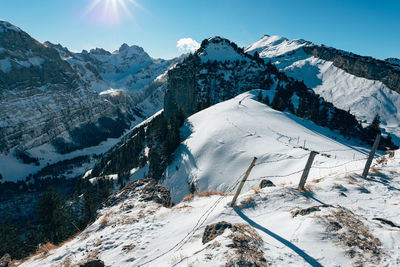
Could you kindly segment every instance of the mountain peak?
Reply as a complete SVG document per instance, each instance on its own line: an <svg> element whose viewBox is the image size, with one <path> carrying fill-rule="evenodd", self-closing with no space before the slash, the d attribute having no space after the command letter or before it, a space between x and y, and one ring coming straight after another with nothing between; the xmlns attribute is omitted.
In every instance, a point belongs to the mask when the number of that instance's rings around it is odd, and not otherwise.
<svg viewBox="0 0 400 267"><path fill-rule="evenodd" d="M119 49L118 50L119 52L129 49L130 47L127 43L123 43Z"/></svg>
<svg viewBox="0 0 400 267"><path fill-rule="evenodd" d="M96 47L95 49L91 49L90 52L91 54L102 55L111 55L111 53L102 48L98 48Z"/></svg>
<svg viewBox="0 0 400 267"><path fill-rule="evenodd" d="M276 35L264 35L261 39L245 48L245 51L252 54L257 51L261 56L269 58L272 57L276 57L299 48L306 45L311 44L311 43L302 39L296 39L290 40L284 37Z"/></svg>
<svg viewBox="0 0 400 267"><path fill-rule="evenodd" d="M204 40L202 43L200 48L196 52L200 57L203 62L212 61L230 61L243 60L248 61L250 60L244 52L243 49L239 48L235 43L227 39L223 38L219 36L215 36Z"/></svg>
<svg viewBox="0 0 400 267"><path fill-rule="evenodd" d="M6 21L4 21L0 20L0 33L3 32L10 31L21 32L22 30L16 26Z"/></svg>

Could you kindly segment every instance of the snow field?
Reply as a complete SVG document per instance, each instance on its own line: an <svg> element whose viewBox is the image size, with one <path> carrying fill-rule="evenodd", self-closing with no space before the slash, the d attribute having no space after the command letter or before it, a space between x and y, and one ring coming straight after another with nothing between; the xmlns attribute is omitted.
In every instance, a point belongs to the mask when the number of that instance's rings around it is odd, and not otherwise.
<svg viewBox="0 0 400 267"><path fill-rule="evenodd" d="M185 125L182 129L184 140L175 153L175 159L168 167L164 183L171 191L173 201L178 202L189 193L188 188L188 183L194 183L199 192L207 190L216 190L225 192L247 168L254 156L258 158L245 186L244 191L259 184L262 178L276 178L273 182L298 184L301 174L311 150L321 152L316 158L313 166L320 167L311 169L309 179L316 178L343 170L348 171L359 169L364 165L362 159L367 157L368 149L353 140L348 140L326 128L320 127L311 122L299 119L293 115L276 111L255 100L258 89L238 96L230 100L215 105L189 117ZM296 175L287 175L295 172Z"/></svg>
<svg viewBox="0 0 400 267"><path fill-rule="evenodd" d="M230 252L228 234L228 230L210 243L202 244L201 239L206 225L222 221L248 224L254 227L263 240L263 251L268 263L273 266L309 266L309 264L328 266L351 266L355 263L346 254L346 249L328 232L322 218L339 205L352 211L370 230L373 235L383 241L382 250L387 254L382 260L380 264L387 266L396 266L400 260L400 232L393 227L381 224L372 218L385 218L398 223L399 210L394 207L400 204L400 196L398 192L400 185L400 155L393 158L387 158L386 163L375 166L379 172L371 175L367 181L356 175L351 180L346 176L332 176L324 178L313 186L313 191L308 193L299 192L294 186L286 185L249 190L240 195L236 209L229 208L232 195L196 197L188 201L184 201L171 208L161 207L154 203L143 203L134 198L128 199L118 205L101 210L97 220L72 241L49 253L46 258L31 259L20 266L56 266L69 259L73 265L83 262L90 256L95 255L110 266L224 266ZM307 215L292 217L291 212L297 209L323 205L333 205ZM388 184L377 182L381 174L386 175ZM365 187L370 193L361 192L360 187ZM365 264L369 266L368 259L369 255L365 254ZM343 185L339 190L337 184Z"/></svg>

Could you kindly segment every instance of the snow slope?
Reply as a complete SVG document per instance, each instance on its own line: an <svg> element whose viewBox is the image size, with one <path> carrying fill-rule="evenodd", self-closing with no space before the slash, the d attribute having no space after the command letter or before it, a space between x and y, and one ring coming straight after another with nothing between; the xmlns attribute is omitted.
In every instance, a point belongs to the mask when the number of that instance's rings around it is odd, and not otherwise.
<svg viewBox="0 0 400 267"><path fill-rule="evenodd" d="M257 51L261 57L266 58L275 58L290 52L296 50L301 47L311 43L300 39L289 40L286 38L275 35L271 36L265 34L260 40L246 47L245 50L253 53Z"/></svg>
<svg viewBox="0 0 400 267"><path fill-rule="evenodd" d="M277 111L255 100L259 90L253 90L199 112L189 117L181 131L185 139L175 153L176 157L167 170L164 183L171 191L173 201L180 201L188 192L189 188L188 183L194 183L199 191L212 190L218 190L224 192L235 183L237 176L244 172L250 163L253 157L258 157L257 164L250 175L249 180L264 176L280 175L303 169L310 150L320 151L321 155L317 156L315 163L322 166L340 164L353 159L365 158L365 149L354 141L345 139L326 128L320 127L308 121L299 119L293 115ZM328 169L316 169L311 171L311 177L321 176L336 170ZM259 180L246 182L245 190L258 184ZM294 183L298 183L298 175L282 181ZM353 168L359 168L364 163L361 161L352 163ZM262 91L271 95L272 91ZM304 143L307 150L303 149Z"/></svg>
<svg viewBox="0 0 400 267"><path fill-rule="evenodd" d="M232 248L234 233L229 229L208 243L202 244L203 234L207 225L223 221L239 225L243 229L251 227L262 240L257 243L269 266L377 266L397 266L400 261L400 238L399 223L400 213L397 207L400 203L400 156L397 151L392 157L382 156L374 161L374 168L367 180L358 175L365 161L363 149L355 146L349 147L349 140L344 140L325 129L274 110L253 100L258 91L253 91L206 109L188 118L186 139L182 144L171 167L180 169L165 180L176 199L178 189L187 184L183 173L194 172L199 191L220 189L228 193L190 197L171 208L167 208L155 203L140 201L140 191L133 191L121 201L100 210L97 220L76 237L59 247L27 259L21 266L59 266L83 264L90 259L97 258L103 261L106 266L224 266L230 260L238 256L237 249ZM307 148L321 151L315 160L308 180L308 191L302 192L297 190L297 185L303 168L309 152L299 147L305 139ZM233 209L229 206L236 188L253 155L259 158L237 202L237 207ZM256 187L263 178L259 176L266 176L277 186L262 188Z"/></svg>
<svg viewBox="0 0 400 267"><path fill-rule="evenodd" d="M382 122L381 127L385 129L386 131L395 135L394 141L400 144L400 129L399 125L400 111L400 94L395 92L379 81L370 80L352 75L339 68L335 67L332 62L319 59L305 53L301 47L313 44L300 39L290 40L282 37L274 36L264 36L262 39L245 48L245 52L254 53L256 50L261 56L267 60L271 60L280 70L285 72L289 76L299 80L303 80L307 86L313 89L327 101L332 103L337 107L345 110L349 110L360 120L365 120L370 124L377 113L380 115Z"/></svg>

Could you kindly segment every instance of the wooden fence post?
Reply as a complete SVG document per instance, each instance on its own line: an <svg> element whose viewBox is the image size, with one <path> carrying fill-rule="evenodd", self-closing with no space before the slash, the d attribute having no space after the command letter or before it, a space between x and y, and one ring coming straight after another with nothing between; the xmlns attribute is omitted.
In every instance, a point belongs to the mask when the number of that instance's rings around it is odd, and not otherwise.
<svg viewBox="0 0 400 267"><path fill-rule="evenodd" d="M370 152L368 159L365 166L364 170L362 174L362 177L365 178L367 177L369 170L370 167L376 151L378 147L380 141L381 135L379 132L376 137L371 151Z"/></svg>
<svg viewBox="0 0 400 267"><path fill-rule="evenodd" d="M230 206L232 207L234 206L237 199L244 184L250 173L252 169L255 165L255 163L257 159L258 158L254 157L244 176L240 184L232 201Z"/></svg>
<svg viewBox="0 0 400 267"><path fill-rule="evenodd" d="M309 157L302 175L300 180L299 187L300 190L304 190L304 188L308 175L314 159L318 152L312 151L311 150Z"/></svg>

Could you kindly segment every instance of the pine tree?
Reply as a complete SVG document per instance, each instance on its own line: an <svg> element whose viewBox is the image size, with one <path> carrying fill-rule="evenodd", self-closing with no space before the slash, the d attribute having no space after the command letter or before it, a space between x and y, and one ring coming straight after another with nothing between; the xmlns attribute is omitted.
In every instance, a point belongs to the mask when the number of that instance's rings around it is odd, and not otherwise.
<svg viewBox="0 0 400 267"><path fill-rule="evenodd" d="M16 227L15 227L13 222L10 219L5 222L5 224L0 224L0 255L5 255L3 254L8 253L10 254L12 258L21 258L25 256L24 249L23 241L20 236Z"/></svg>
<svg viewBox="0 0 400 267"><path fill-rule="evenodd" d="M305 97L300 97L299 104L296 111L296 115L301 118L304 118L306 115L307 105L307 101L306 103Z"/></svg>
<svg viewBox="0 0 400 267"><path fill-rule="evenodd" d="M69 227L71 220L70 214L70 210L57 192L51 187L49 187L39 200L37 206L38 204L38 214L40 226L40 230L49 242L58 243L64 240L64 238L68 237L70 233Z"/></svg>
<svg viewBox="0 0 400 267"><path fill-rule="evenodd" d="M262 92L260 89L259 92L257 96L257 100L260 102L262 102L263 99Z"/></svg>
<svg viewBox="0 0 400 267"><path fill-rule="evenodd" d="M270 101L268 96L267 94L263 101L263 103L269 106L270 105Z"/></svg>

